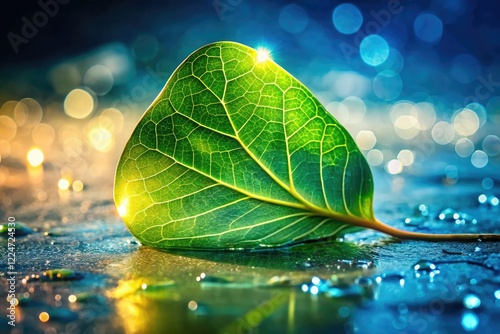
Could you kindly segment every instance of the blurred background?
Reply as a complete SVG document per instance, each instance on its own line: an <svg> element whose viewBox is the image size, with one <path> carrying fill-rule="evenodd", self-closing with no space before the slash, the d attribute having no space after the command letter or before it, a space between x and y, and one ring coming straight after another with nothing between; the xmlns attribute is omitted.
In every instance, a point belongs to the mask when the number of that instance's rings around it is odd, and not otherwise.
<svg viewBox="0 0 500 334"><path fill-rule="evenodd" d="M229 40L268 50L274 60L308 87L327 109L348 129L372 167L375 183L375 213L378 218L397 227L431 233L499 232L500 220L500 4L494 0L405 0L321 1L207 0L199 1L107 0L3 0L0 17L0 237L8 252L16 251L17 291L17 326L12 333L217 332L222 328L233 329L252 314L262 317L246 329L267 332L315 332L380 333L424 332L445 333L472 331L495 334L500 320L500 258L497 242L450 243L396 242L369 232L338 240L267 252L241 253L207 252L167 253L140 246L121 222L112 199L114 172L120 154L138 121L178 65L195 50L210 42ZM5 228L8 217L16 220L16 244L14 250ZM326 278L334 285L326 296L317 296L319 277ZM1 278L12 258L3 251ZM290 276L292 284L304 283L301 290L284 288ZM1 321L0 333L13 329ZM48 278L45 269L61 269ZM207 286L200 280L207 273ZM373 302L359 307L367 299Z"/></svg>
<svg viewBox="0 0 500 334"><path fill-rule="evenodd" d="M255 48L266 47L275 61L309 87L330 112L350 131L378 176L375 183L392 182L410 175L429 176L449 185L473 176L478 189L492 192L498 184L500 140L500 23L498 15L500 7L496 1L437 0L417 1L295 1L216 0L180 2L156 1L88 1L63 0L17 1L7 0L1 13L0 116L0 204L3 210L16 205L15 191L29 186L34 190L19 197L19 201L49 201L53 190L60 194L83 191L97 184L110 199L116 162L126 141L143 112L158 94L173 71L191 52L208 43L223 40L236 41Z"/></svg>

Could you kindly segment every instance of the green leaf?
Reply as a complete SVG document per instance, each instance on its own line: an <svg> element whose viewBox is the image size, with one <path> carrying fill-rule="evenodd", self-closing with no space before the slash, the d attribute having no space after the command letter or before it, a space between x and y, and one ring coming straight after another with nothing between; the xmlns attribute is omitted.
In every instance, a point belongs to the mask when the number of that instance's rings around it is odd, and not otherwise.
<svg viewBox="0 0 500 334"><path fill-rule="evenodd" d="M374 220L372 207L373 185L370 169L351 136L325 109L307 88L263 53L243 45L231 42L220 42L207 45L191 54L175 71L160 94L143 116L125 147L117 168L115 183L115 200L120 214L130 230L143 244L160 248L242 248L271 247L340 235L355 227L349 223L358 219L366 221Z"/></svg>

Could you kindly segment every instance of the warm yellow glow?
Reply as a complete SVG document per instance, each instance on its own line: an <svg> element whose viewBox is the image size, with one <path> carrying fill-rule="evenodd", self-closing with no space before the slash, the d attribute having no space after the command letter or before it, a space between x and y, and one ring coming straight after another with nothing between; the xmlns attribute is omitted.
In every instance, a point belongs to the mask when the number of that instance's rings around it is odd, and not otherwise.
<svg viewBox="0 0 500 334"><path fill-rule="evenodd" d="M257 51L257 62L263 62L271 59L270 51L264 48L258 48Z"/></svg>
<svg viewBox="0 0 500 334"><path fill-rule="evenodd" d="M158 321L157 313L151 313L151 301L142 294L136 292L141 288L143 281L139 279L131 279L129 280L123 280L119 282L117 287L108 292L108 296L116 299L115 305L117 313L121 319L126 333L143 333L151 330L151 321Z"/></svg>
<svg viewBox="0 0 500 334"><path fill-rule="evenodd" d="M17 132L17 125L13 119L5 115L0 115L0 139L3 139L7 141L11 141L15 136Z"/></svg>
<svg viewBox="0 0 500 334"><path fill-rule="evenodd" d="M79 180L75 180L72 185L72 189L76 192L78 192L82 191L84 187L83 182Z"/></svg>
<svg viewBox="0 0 500 334"><path fill-rule="evenodd" d="M35 144L42 146L47 146L53 143L55 136L55 131L53 127L51 125L42 123L35 126L32 131L32 137Z"/></svg>
<svg viewBox="0 0 500 334"><path fill-rule="evenodd" d="M68 301L72 303L74 303L77 299L78 298L74 295L70 295L68 298Z"/></svg>
<svg viewBox="0 0 500 334"><path fill-rule="evenodd" d="M112 134L108 129L101 127L96 127L91 129L90 129L87 135L88 140L92 147L101 152L109 152L113 148L114 144L114 138Z"/></svg>
<svg viewBox="0 0 500 334"><path fill-rule="evenodd" d="M42 312L39 314L39 318L41 322L46 322L48 321L50 317L48 313L46 312Z"/></svg>
<svg viewBox="0 0 500 334"><path fill-rule="evenodd" d="M128 201L128 199L129 198L125 199L117 209L120 216L123 217L126 215L127 211Z"/></svg>
<svg viewBox="0 0 500 334"><path fill-rule="evenodd" d="M42 151L38 148L34 147L36 148L32 148L28 151L27 158L28 161L31 166L35 167L39 166L43 163L44 159L44 155Z"/></svg>
<svg viewBox="0 0 500 334"><path fill-rule="evenodd" d="M98 118L98 123L100 126L109 130L113 133L117 133L121 131L123 127L124 122L124 118L122 114L118 109L112 108L107 109L103 110Z"/></svg>
<svg viewBox="0 0 500 334"><path fill-rule="evenodd" d="M86 91L82 89L74 89L67 95L64 104L64 109L66 114L74 118L81 119L86 117L93 111L94 107L94 100L92 96Z"/></svg>
<svg viewBox="0 0 500 334"><path fill-rule="evenodd" d="M58 188L61 190L68 190L70 185L70 183L67 179L63 178L61 178L58 182Z"/></svg>

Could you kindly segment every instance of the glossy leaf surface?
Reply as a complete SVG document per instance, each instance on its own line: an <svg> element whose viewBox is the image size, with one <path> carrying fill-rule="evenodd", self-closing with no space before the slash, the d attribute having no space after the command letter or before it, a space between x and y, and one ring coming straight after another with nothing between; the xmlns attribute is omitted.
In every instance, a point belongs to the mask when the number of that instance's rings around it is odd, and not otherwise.
<svg viewBox="0 0 500 334"><path fill-rule="evenodd" d="M144 244L160 248L180 248L221 249L270 247L339 235L356 226L348 223L357 220L374 221L372 207L373 185L370 169L351 136L325 109L307 88L262 52L233 42L220 42L207 45L191 54L175 71L158 97L143 116L125 147L117 168L115 183L115 200L120 214L132 233Z"/></svg>

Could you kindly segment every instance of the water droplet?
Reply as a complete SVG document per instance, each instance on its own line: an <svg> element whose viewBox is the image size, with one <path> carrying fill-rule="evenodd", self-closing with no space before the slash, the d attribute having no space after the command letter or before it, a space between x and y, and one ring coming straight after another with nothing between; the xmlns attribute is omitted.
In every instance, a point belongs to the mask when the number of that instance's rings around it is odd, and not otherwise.
<svg viewBox="0 0 500 334"><path fill-rule="evenodd" d="M413 267L414 270L417 271L427 271L427 272L436 270L437 268L435 264L429 261L425 260L420 260L420 261L416 263Z"/></svg>
<svg viewBox="0 0 500 334"><path fill-rule="evenodd" d="M411 226L418 226L425 222L427 220L423 217L407 217L409 218L405 218L405 224Z"/></svg>
<svg viewBox="0 0 500 334"><path fill-rule="evenodd" d="M438 218L443 221L447 221L452 222L456 220L459 216L458 214L455 210L451 208L448 208L444 210L439 214Z"/></svg>
<svg viewBox="0 0 500 334"><path fill-rule="evenodd" d="M481 250L481 248L479 247L475 247L474 252L480 252Z"/></svg>
<svg viewBox="0 0 500 334"><path fill-rule="evenodd" d="M452 222L453 222L458 225L464 225L468 223L477 224L477 219L476 219L472 216L466 213L462 212L458 212L450 208L447 208L440 213L438 217L441 221Z"/></svg>
<svg viewBox="0 0 500 334"><path fill-rule="evenodd" d="M425 217L429 216L429 207L425 204L419 204L414 210L414 216L420 216Z"/></svg>
<svg viewBox="0 0 500 334"><path fill-rule="evenodd" d="M477 283L477 279L473 278L471 278L469 282L471 285L476 285Z"/></svg>
<svg viewBox="0 0 500 334"><path fill-rule="evenodd" d="M463 328L467 331L473 331L477 328L479 323L479 319L478 317L474 312L470 311L466 311L462 314L462 318L461 323Z"/></svg>
<svg viewBox="0 0 500 334"><path fill-rule="evenodd" d="M491 206L495 207L499 205L500 204L500 200L495 196L490 196L489 198L488 196L488 201Z"/></svg>
<svg viewBox="0 0 500 334"><path fill-rule="evenodd" d="M41 274L32 274L25 277L22 281L23 283L37 281L45 281L43 282L52 281L63 281L80 280L84 278L83 274L74 271L70 269L54 269L52 270L43 271Z"/></svg>
<svg viewBox="0 0 500 334"><path fill-rule="evenodd" d="M497 289L494 293L495 298L500 300L500 288L498 291Z"/></svg>
<svg viewBox="0 0 500 334"><path fill-rule="evenodd" d="M484 194L482 194L478 196L478 200L479 204L482 204L483 205L487 203L487 199L488 199L486 195Z"/></svg>
<svg viewBox="0 0 500 334"><path fill-rule="evenodd" d="M477 295L473 294L467 294L464 298L463 300L463 304L465 308L469 309L473 309L477 308L481 305L481 301L479 297Z"/></svg>
<svg viewBox="0 0 500 334"><path fill-rule="evenodd" d="M494 182L491 178L487 177L489 178L484 178L482 181L482 185L484 189L488 190L493 188L494 184Z"/></svg>
<svg viewBox="0 0 500 334"><path fill-rule="evenodd" d="M426 260L420 260L414 265L413 266L414 272L415 270L415 275L416 277L420 277L422 275L426 275L428 274L431 278L440 272L436 265L430 261Z"/></svg>

